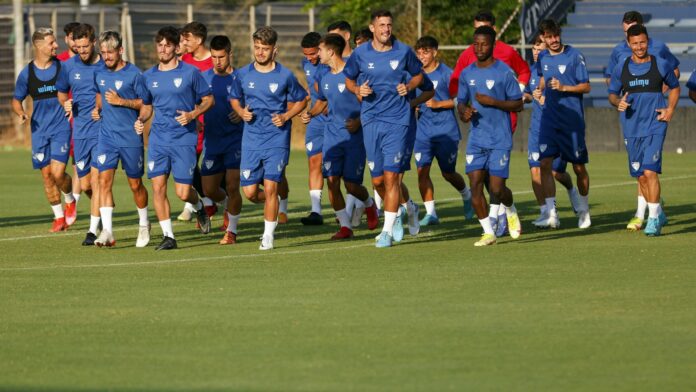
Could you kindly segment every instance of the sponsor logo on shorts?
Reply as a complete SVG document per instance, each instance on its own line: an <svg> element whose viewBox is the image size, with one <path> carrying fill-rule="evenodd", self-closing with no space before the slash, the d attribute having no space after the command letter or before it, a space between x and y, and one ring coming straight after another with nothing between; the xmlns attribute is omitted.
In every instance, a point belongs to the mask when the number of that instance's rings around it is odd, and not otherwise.
<svg viewBox="0 0 696 392"><path fill-rule="evenodd" d="M278 83L269 83L269 90L273 93L275 93L277 91L278 87Z"/></svg>
<svg viewBox="0 0 696 392"><path fill-rule="evenodd" d="M151 172L152 171L154 170L155 162L153 161L149 161L148 164L148 168Z"/></svg>
<svg viewBox="0 0 696 392"><path fill-rule="evenodd" d="M240 159L241 157L241 150L238 150L234 152L235 159Z"/></svg>
<svg viewBox="0 0 696 392"><path fill-rule="evenodd" d="M123 81L120 80L116 80L118 81L115 81L115 88L119 91L123 84Z"/></svg>
<svg viewBox="0 0 696 392"><path fill-rule="evenodd" d="M244 170L243 169L242 174L245 179L248 179L251 173L251 170L246 169L248 170Z"/></svg>
<svg viewBox="0 0 696 392"><path fill-rule="evenodd" d="M282 159L279 164L277 166L277 170L280 174L282 172L285 166L285 163Z"/></svg>
<svg viewBox="0 0 696 392"><path fill-rule="evenodd" d="M657 162L660 158L660 153L659 151L655 153L652 158L653 162Z"/></svg>
<svg viewBox="0 0 696 392"><path fill-rule="evenodd" d="M561 74L564 74L566 70L566 65L558 65L558 69Z"/></svg>
<svg viewBox="0 0 696 392"><path fill-rule="evenodd" d="M67 143L62 146L61 147L60 151L62 152L60 153L67 153L68 151L68 147Z"/></svg>
<svg viewBox="0 0 696 392"><path fill-rule="evenodd" d="M138 161L138 165L137 163L139 169L143 167L143 158L144 157L140 156Z"/></svg>
<svg viewBox="0 0 696 392"><path fill-rule="evenodd" d="M396 70L399 65L399 61L397 60L391 60L390 63L390 67L394 70Z"/></svg>
<svg viewBox="0 0 696 392"><path fill-rule="evenodd" d="M195 163L194 166L190 167L189 170L189 175L192 176L194 172L195 167Z"/></svg>
<svg viewBox="0 0 696 392"><path fill-rule="evenodd" d="M489 90L493 88L495 84L495 80L486 80L486 85Z"/></svg>
<svg viewBox="0 0 696 392"><path fill-rule="evenodd" d="M628 144L628 140L626 139L624 139L624 144L627 145Z"/></svg>
<svg viewBox="0 0 696 392"><path fill-rule="evenodd" d="M100 154L102 155L99 155L97 159L100 164L104 164L106 160L106 155L104 154Z"/></svg>
<svg viewBox="0 0 696 392"><path fill-rule="evenodd" d="M631 163L631 167L632 167L634 171L638 171L638 170L640 167L640 162L633 162Z"/></svg>
<svg viewBox="0 0 696 392"><path fill-rule="evenodd" d="M469 165L470 164L473 162L474 156L475 155L467 154L466 157L466 161Z"/></svg>
<svg viewBox="0 0 696 392"><path fill-rule="evenodd" d="M214 163L214 160L205 160L204 163L207 169L211 169Z"/></svg>
<svg viewBox="0 0 696 392"><path fill-rule="evenodd" d="M393 161L395 163L400 163L403 157L403 153L401 151L394 156Z"/></svg>

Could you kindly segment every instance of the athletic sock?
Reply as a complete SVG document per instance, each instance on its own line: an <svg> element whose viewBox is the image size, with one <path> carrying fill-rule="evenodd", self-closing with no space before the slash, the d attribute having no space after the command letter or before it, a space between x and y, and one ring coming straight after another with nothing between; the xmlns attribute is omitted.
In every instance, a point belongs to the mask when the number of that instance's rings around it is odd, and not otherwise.
<svg viewBox="0 0 696 392"><path fill-rule="evenodd" d="M646 218L645 217L645 213L648 206L646 199L642 196L638 196L637 199L637 209L635 215L635 217L642 219Z"/></svg>
<svg viewBox="0 0 696 392"><path fill-rule="evenodd" d="M102 223L102 227L104 231L111 232L109 233L113 232L112 218L113 212L113 207L101 207L99 208L100 212L100 215Z"/></svg>
<svg viewBox="0 0 696 392"><path fill-rule="evenodd" d="M377 209L382 209L382 199L376 189L374 191L374 201L376 205Z"/></svg>
<svg viewBox="0 0 696 392"><path fill-rule="evenodd" d="M163 236L172 238L173 239L174 237L171 219L168 219L160 221L159 222L162 230Z"/></svg>
<svg viewBox="0 0 696 392"><path fill-rule="evenodd" d="M489 234L494 235L494 232L491 225L490 218L491 217L487 217L483 219L479 219L479 221L483 229L485 234Z"/></svg>
<svg viewBox="0 0 696 392"><path fill-rule="evenodd" d="M570 189L566 189L569 199L573 208L577 209L577 206L574 205L575 200L577 200L577 196L579 195L578 191L576 187L571 187Z"/></svg>
<svg viewBox="0 0 696 392"><path fill-rule="evenodd" d="M465 186L465 188L459 191L461 195L463 200L466 201L471 199L471 192L469 188Z"/></svg>
<svg viewBox="0 0 696 392"><path fill-rule="evenodd" d="M67 204L71 203L76 200L75 199L73 196L74 195L70 192L66 193L61 192L63 196L64 200L65 203Z"/></svg>
<svg viewBox="0 0 696 392"><path fill-rule="evenodd" d="M227 229L228 232L237 233L237 229L239 220L241 214L233 215L229 212L226 212L229 222Z"/></svg>
<svg viewBox="0 0 696 392"><path fill-rule="evenodd" d="M498 204L490 204L489 213L489 217L496 219L497 219L499 212L500 205Z"/></svg>
<svg viewBox="0 0 696 392"><path fill-rule="evenodd" d="M264 231L263 236L265 237L270 236L272 239L274 236L274 232L277 225L277 221L270 221L264 220Z"/></svg>
<svg viewBox="0 0 696 392"><path fill-rule="evenodd" d="M282 197L279 201L279 213L283 213L287 214L288 208L288 199L282 199Z"/></svg>
<svg viewBox="0 0 696 392"><path fill-rule="evenodd" d="M317 214L321 215L321 202L322 190L309 190L311 205L311 212L317 213Z"/></svg>
<svg viewBox="0 0 696 392"><path fill-rule="evenodd" d="M340 226L343 227L351 228L350 219L350 218L345 208L340 210L335 211L336 217L338 218Z"/></svg>
<svg viewBox="0 0 696 392"><path fill-rule="evenodd" d="M397 216L402 216L404 211L408 211L408 202L404 203L401 203L400 206L403 207L403 211L402 210L400 207L397 211Z"/></svg>
<svg viewBox="0 0 696 392"><path fill-rule="evenodd" d="M426 210L426 214L434 217L438 217L437 216L435 208L435 201L433 200L429 201L425 201L424 204Z"/></svg>
<svg viewBox="0 0 696 392"><path fill-rule="evenodd" d="M517 212L516 208L513 202L510 206L507 206L503 204L505 213L509 214L507 215L516 214Z"/></svg>
<svg viewBox="0 0 696 392"><path fill-rule="evenodd" d="M203 201L202 203L201 198L199 198L199 199L195 206L193 205L191 205L191 211L195 213L196 212L203 208L204 206Z"/></svg>
<svg viewBox="0 0 696 392"><path fill-rule="evenodd" d="M649 218L653 219L657 219L659 215L659 210L660 204L658 203L647 203L648 208L649 212Z"/></svg>
<svg viewBox="0 0 696 392"><path fill-rule="evenodd" d="M368 197L365 201L361 201L359 202L363 203L366 208L368 208L372 207L375 203L373 198L368 196Z"/></svg>
<svg viewBox="0 0 696 392"><path fill-rule="evenodd" d="M354 196L352 194L348 193L345 200L345 208L346 212L351 216L356 205L355 201L359 200Z"/></svg>
<svg viewBox="0 0 696 392"><path fill-rule="evenodd" d="M187 202L186 201L184 208L185 209L193 213L194 212L196 212L192 204Z"/></svg>
<svg viewBox="0 0 696 392"><path fill-rule="evenodd" d="M585 196L578 194L579 205L578 210L579 211L585 211L583 212L589 211L589 195L585 195Z"/></svg>
<svg viewBox="0 0 696 392"><path fill-rule="evenodd" d="M147 206L143 208L137 208L137 210L139 218L139 226L146 226L149 224L148 215L148 211Z"/></svg>
<svg viewBox="0 0 696 392"><path fill-rule="evenodd" d="M540 213L543 215L548 213L548 206L545 204L543 204L539 206L540 208Z"/></svg>
<svg viewBox="0 0 696 392"><path fill-rule="evenodd" d="M79 200L81 196L81 194L79 193L72 193L72 195L75 201L78 202L79 202Z"/></svg>
<svg viewBox="0 0 696 392"><path fill-rule="evenodd" d="M395 212L391 212L385 211L384 214L384 221L383 232L387 232L390 236L393 236L393 229L394 223L396 219L397 213Z"/></svg>
<svg viewBox="0 0 696 392"><path fill-rule="evenodd" d="M556 210L556 206L555 197L549 197L545 199L545 204L550 215L557 215Z"/></svg>
<svg viewBox="0 0 696 392"><path fill-rule="evenodd" d="M207 197L203 197L201 198L203 206L208 207L213 206L214 204L213 200Z"/></svg>
<svg viewBox="0 0 696 392"><path fill-rule="evenodd" d="M51 206L56 220L57 219L64 218L64 214L62 205L59 203L60 204L52 205Z"/></svg>
<svg viewBox="0 0 696 392"><path fill-rule="evenodd" d="M97 234L98 226L100 221L100 217L98 216L96 216L90 215L90 221L89 232L90 232L96 235Z"/></svg>

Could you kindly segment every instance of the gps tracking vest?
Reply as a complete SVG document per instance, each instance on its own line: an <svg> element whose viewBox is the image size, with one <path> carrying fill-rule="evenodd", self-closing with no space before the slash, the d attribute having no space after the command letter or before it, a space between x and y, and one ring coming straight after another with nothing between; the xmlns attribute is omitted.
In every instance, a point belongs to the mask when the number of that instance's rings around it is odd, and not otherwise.
<svg viewBox="0 0 696 392"><path fill-rule="evenodd" d="M624 92L632 94L637 93L662 93L663 78L658 69L655 56L651 56L651 65L649 70L647 73L640 75L632 75L629 70L629 64L632 57L628 57L624 63L621 75L621 81Z"/></svg>
<svg viewBox="0 0 696 392"><path fill-rule="evenodd" d="M36 75L34 62L33 61L29 64L28 71L28 88L29 94L34 101L52 98L57 98L57 93L56 82L60 73L61 67L61 62L54 58L52 60L56 67L56 72L52 79L45 81L40 80Z"/></svg>

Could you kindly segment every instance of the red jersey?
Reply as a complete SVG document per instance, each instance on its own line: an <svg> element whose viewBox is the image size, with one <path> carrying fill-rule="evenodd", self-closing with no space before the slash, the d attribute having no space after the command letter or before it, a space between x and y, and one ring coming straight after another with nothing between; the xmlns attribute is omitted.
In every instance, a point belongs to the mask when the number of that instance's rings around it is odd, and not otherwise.
<svg viewBox="0 0 696 392"><path fill-rule="evenodd" d="M212 56L200 61L195 59L191 53L186 53L182 55L181 60L186 63L194 66L199 69L200 72L204 72L209 70L213 68ZM202 131L198 133L197 153L200 154L202 151L204 135L203 129L200 130ZM198 118L199 124L203 125L204 119L203 115Z"/></svg>
<svg viewBox="0 0 696 392"><path fill-rule="evenodd" d="M65 50L56 56L56 57L59 61L63 62L71 58L69 50Z"/></svg>
<svg viewBox="0 0 696 392"><path fill-rule="evenodd" d="M531 72L529 66L514 48L507 44L498 40L495 45L493 53L494 58L503 62L509 66L517 75L518 82L527 85L531 76ZM451 77L449 87L449 92L452 97L456 97L458 92L459 76L464 68L477 61L472 44L460 55ZM517 122L517 113L512 112L511 115L512 130L515 131Z"/></svg>

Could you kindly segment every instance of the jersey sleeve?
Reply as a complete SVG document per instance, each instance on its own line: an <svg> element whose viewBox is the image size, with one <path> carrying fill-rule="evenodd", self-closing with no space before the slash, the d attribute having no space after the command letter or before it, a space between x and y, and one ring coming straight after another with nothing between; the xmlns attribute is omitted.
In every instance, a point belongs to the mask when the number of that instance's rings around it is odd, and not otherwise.
<svg viewBox="0 0 696 392"><path fill-rule="evenodd" d="M325 96L321 87L321 80L319 79L315 80L315 81L319 87L317 90L317 100L326 101L327 101L327 98Z"/></svg>
<svg viewBox="0 0 696 392"><path fill-rule="evenodd" d="M613 74L614 68L615 68L617 64L617 60L619 49L617 45L612 51L606 68L604 72L605 77L611 77Z"/></svg>
<svg viewBox="0 0 696 392"><path fill-rule="evenodd" d="M288 82L288 96L287 98L288 102L299 102L305 100L308 95L307 92L301 85L295 76L289 71Z"/></svg>
<svg viewBox="0 0 696 392"><path fill-rule="evenodd" d="M56 81L56 89L62 93L66 93L70 91L69 74L70 71L67 62L62 64L59 75Z"/></svg>
<svg viewBox="0 0 696 392"><path fill-rule="evenodd" d="M143 86L145 90L145 94L141 97L144 105L152 105L153 98L151 93L148 87L146 74L143 74L142 77Z"/></svg>
<svg viewBox="0 0 696 392"><path fill-rule="evenodd" d="M539 53L537 60L538 65L536 67L536 72L538 77L543 77L543 73L542 60L545 56L546 54L547 53L542 51L542 52Z"/></svg>
<svg viewBox="0 0 696 392"><path fill-rule="evenodd" d="M359 75L359 67L358 60L359 53L356 49L351 55L347 61L344 67L343 71L347 79L350 79L356 81Z"/></svg>
<svg viewBox="0 0 696 392"><path fill-rule="evenodd" d="M671 89L679 87L679 81L674 72L674 68L672 68L672 64L669 60L665 59L658 58L656 59L658 68L663 77L664 84L665 84Z"/></svg>
<svg viewBox="0 0 696 392"><path fill-rule="evenodd" d="M666 44L665 43L662 47L661 45L660 53L660 57L662 57L667 63L672 70L672 71L678 67L680 63L680 62L677 57L673 54Z"/></svg>
<svg viewBox="0 0 696 392"><path fill-rule="evenodd" d="M28 94L28 69L29 68L25 67L18 76L16 83L13 97L21 102L25 99Z"/></svg>
<svg viewBox="0 0 696 392"><path fill-rule="evenodd" d="M433 91L434 89L434 85L432 81L428 75L424 73L423 74L423 80L418 89L424 92L427 91Z"/></svg>
<svg viewBox="0 0 696 392"><path fill-rule="evenodd" d="M610 83L608 89L608 94L614 94L620 96L623 89L621 78L621 74L624 67L619 67L615 66L613 71L610 75Z"/></svg>
<svg viewBox="0 0 696 392"><path fill-rule="evenodd" d="M696 91L696 68L692 73L686 84L686 86L689 90L693 90Z"/></svg>
<svg viewBox="0 0 696 392"><path fill-rule="evenodd" d="M134 89L137 99L142 99L144 104L146 99L149 95L149 91L147 90L144 77L142 73L137 73L134 78Z"/></svg>
<svg viewBox="0 0 696 392"><path fill-rule="evenodd" d="M466 54L470 47L463 51L460 55L458 59L454 69L451 75L449 83L449 92L451 97L456 97L458 93L459 84L459 80L461 72L466 68Z"/></svg>
<svg viewBox="0 0 696 392"><path fill-rule="evenodd" d="M577 83L585 83L589 82L589 76L586 65L585 58L582 54L578 52L575 61L575 78Z"/></svg>
<svg viewBox="0 0 696 392"><path fill-rule="evenodd" d="M506 100L515 101L522 99L522 93L519 86L518 81L512 71L506 72L505 76L505 80Z"/></svg>
<svg viewBox="0 0 696 392"><path fill-rule="evenodd" d="M196 98L196 102L200 102L200 100L204 97L212 95L212 91L210 87L203 77L201 73L196 71L197 72L192 72L192 82L195 93Z"/></svg>
<svg viewBox="0 0 696 392"><path fill-rule="evenodd" d="M469 103L470 99L469 91L466 80L466 75L463 70L460 75L458 80L457 101L460 103L465 104Z"/></svg>
<svg viewBox="0 0 696 392"><path fill-rule="evenodd" d="M411 76L415 76L422 72L422 63L418 59L414 51L409 47L406 52L405 61L406 59L405 69Z"/></svg>

